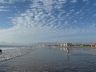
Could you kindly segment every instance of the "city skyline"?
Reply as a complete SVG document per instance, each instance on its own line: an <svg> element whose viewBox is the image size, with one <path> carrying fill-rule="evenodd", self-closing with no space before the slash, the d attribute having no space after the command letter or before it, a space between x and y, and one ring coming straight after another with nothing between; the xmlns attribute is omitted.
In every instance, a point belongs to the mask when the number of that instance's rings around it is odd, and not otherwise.
<svg viewBox="0 0 96 72"><path fill-rule="evenodd" d="M96 0L13 0L1 0L0 3L0 42L4 42L11 43L15 42L16 43L30 43L47 42L57 42L64 43L62 42L80 43L87 43L96 42L96 5Z"/></svg>

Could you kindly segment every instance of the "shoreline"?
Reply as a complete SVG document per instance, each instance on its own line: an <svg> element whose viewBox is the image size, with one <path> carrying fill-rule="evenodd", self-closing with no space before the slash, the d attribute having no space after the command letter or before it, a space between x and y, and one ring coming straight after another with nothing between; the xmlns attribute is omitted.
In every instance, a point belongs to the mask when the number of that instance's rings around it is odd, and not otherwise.
<svg viewBox="0 0 96 72"><path fill-rule="evenodd" d="M65 48L96 48L96 47L84 46L51 46L54 47Z"/></svg>

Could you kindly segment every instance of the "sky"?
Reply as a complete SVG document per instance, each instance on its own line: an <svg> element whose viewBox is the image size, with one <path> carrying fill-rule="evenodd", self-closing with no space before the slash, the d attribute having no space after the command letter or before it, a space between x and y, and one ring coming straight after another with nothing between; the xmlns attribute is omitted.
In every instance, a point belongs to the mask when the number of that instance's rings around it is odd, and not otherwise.
<svg viewBox="0 0 96 72"><path fill-rule="evenodd" d="M96 42L96 0L0 0L0 42L5 42L12 43L10 42L21 43L30 43L47 42L64 42L81 43L87 43Z"/></svg>

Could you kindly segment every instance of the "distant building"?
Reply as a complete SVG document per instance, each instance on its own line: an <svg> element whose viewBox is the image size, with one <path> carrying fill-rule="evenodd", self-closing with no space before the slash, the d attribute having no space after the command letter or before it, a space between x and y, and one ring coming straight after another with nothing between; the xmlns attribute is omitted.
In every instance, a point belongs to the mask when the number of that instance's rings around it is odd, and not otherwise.
<svg viewBox="0 0 96 72"><path fill-rule="evenodd" d="M90 43L91 47L96 47L96 43L91 43L91 45Z"/></svg>
<svg viewBox="0 0 96 72"><path fill-rule="evenodd" d="M80 47L84 46L88 47L86 46L90 47L90 44L74 44L74 46L80 46Z"/></svg>
<svg viewBox="0 0 96 72"><path fill-rule="evenodd" d="M62 43L64 44L60 44L60 46L72 46L72 43Z"/></svg>

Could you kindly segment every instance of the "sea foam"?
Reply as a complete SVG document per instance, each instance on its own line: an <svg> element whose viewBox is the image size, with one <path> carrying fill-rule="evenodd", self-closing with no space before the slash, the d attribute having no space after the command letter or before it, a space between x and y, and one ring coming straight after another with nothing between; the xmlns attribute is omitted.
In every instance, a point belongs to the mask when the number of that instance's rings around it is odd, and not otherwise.
<svg viewBox="0 0 96 72"><path fill-rule="evenodd" d="M3 48L4 47L0 48L1 50L2 48L2 53L0 55L0 61L8 60L13 58L27 54L31 52L32 50L33 52L33 48L31 47L5 47Z"/></svg>

